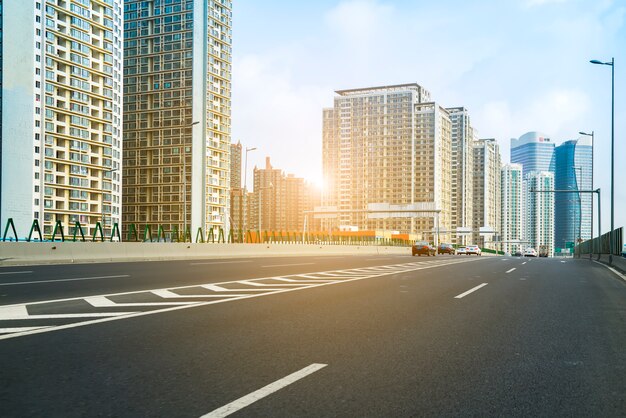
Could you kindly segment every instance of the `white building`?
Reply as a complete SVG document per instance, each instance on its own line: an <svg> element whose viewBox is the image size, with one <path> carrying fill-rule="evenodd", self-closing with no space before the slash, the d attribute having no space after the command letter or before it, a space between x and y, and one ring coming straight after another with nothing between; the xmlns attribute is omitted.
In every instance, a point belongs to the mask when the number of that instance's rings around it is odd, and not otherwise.
<svg viewBox="0 0 626 418"><path fill-rule="evenodd" d="M517 251L523 251L527 245L524 243L523 192L523 187L522 174L523 168L521 164L507 164L502 167L501 172L501 221L500 234L501 248L504 252L513 253Z"/></svg>
<svg viewBox="0 0 626 418"><path fill-rule="evenodd" d="M474 142L473 147L474 160L473 187L473 208L474 212L473 219L474 225L473 242L482 247L497 249L496 240L500 236L501 202L501 157L498 144L495 139L479 139Z"/></svg>
<svg viewBox="0 0 626 418"><path fill-rule="evenodd" d="M474 176L474 169L473 146L475 139L474 127L472 127L468 110L463 107L446 108L449 113L451 122L451 209L451 226L454 233L454 243L468 245L473 238L471 231L473 230Z"/></svg>
<svg viewBox="0 0 626 418"><path fill-rule="evenodd" d="M0 141L1 145L0 223L4 229L8 218L13 218L20 239L26 236L34 219L39 220L45 234L51 234L57 221L62 222L65 234L72 234L76 222L80 222L86 235L94 232L97 222L105 221L108 226L121 221L122 95L122 0L35 0L3 0L2 5L2 115Z"/></svg>
<svg viewBox="0 0 626 418"><path fill-rule="evenodd" d="M525 238L529 246L538 251L543 247L549 256L554 255L554 193L543 193L540 191L550 191L554 190L554 173L546 171L532 171L526 174L524 181L524 192L525 196L524 203L524 221Z"/></svg>

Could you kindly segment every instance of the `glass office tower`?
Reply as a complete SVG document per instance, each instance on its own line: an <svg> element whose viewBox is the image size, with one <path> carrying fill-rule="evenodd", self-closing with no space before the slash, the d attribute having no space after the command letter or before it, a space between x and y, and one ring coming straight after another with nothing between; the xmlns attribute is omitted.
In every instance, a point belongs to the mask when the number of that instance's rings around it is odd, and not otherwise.
<svg viewBox="0 0 626 418"><path fill-rule="evenodd" d="M592 211L593 194L589 193L578 194L574 193L556 193L555 198L555 245L557 249L571 247L579 237L585 240L591 239ZM592 141L590 137L584 136L575 140L566 141L555 149L555 190L592 190L592 172L593 168L592 153Z"/></svg>
<svg viewBox="0 0 626 418"><path fill-rule="evenodd" d="M554 158L554 151L555 145L549 138L542 134L537 132L528 132L518 139L512 138L511 143L510 155L512 164L522 164L523 168L523 176L525 177L527 173L535 171L536 172L547 171L554 172L555 167Z"/></svg>

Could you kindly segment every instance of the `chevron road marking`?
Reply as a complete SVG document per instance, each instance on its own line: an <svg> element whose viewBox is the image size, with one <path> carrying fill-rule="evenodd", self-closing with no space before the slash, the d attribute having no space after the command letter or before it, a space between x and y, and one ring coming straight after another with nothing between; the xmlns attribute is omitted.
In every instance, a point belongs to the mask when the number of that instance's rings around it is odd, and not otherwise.
<svg viewBox="0 0 626 418"><path fill-rule="evenodd" d="M418 262L398 264L382 269L377 267L339 270L282 276L269 277L157 289L144 290L112 294L34 302L0 306L0 321L14 321L40 319L75 319L76 322L59 325L43 325L35 327L21 326L17 322L15 327L0 328L0 340L84 326L116 320L203 306L312 288L403 273L479 260L480 258L458 260L447 260L443 262ZM75 304L76 313L29 314L28 307L55 304L66 302L63 309L67 310ZM129 297L142 294L142 302L115 302L112 298L122 296ZM208 290L216 294L200 294L182 295L176 292L184 289L192 292L196 289ZM86 302L93 307L103 309L99 312L80 312ZM127 307L138 308L131 312L114 312L109 308ZM163 299L194 298L198 301L184 301L171 302ZM144 302L146 295L152 295L156 300ZM283 283L267 283L267 281L280 281ZM58 307L54 305L48 309L53 310Z"/></svg>

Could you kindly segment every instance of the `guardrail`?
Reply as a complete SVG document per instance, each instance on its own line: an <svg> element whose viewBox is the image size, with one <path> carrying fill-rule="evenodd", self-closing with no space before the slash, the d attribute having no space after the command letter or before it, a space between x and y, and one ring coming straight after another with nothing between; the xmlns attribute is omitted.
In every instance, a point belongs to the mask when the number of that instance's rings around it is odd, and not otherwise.
<svg viewBox="0 0 626 418"><path fill-rule="evenodd" d="M607 232L599 237L594 238L583 242L575 247L575 252L578 254L610 254L610 241L611 233ZM624 240L623 227L613 230L613 255L621 255Z"/></svg>
<svg viewBox="0 0 626 418"><path fill-rule="evenodd" d="M195 243L281 244L279 243L291 244L347 245L364 246L407 246L411 244L411 240L400 238L379 238L373 235L368 231L362 235L337 231L328 232L270 231L259 231L247 230L244 235L242 230L229 230L227 234L223 228L205 230L198 228L195 237ZM71 236L65 234L65 229L61 221L56 221L52 234L44 234L38 220L33 220L28 236L23 238L18 236L14 222L12 218L8 218L2 237L2 242L102 242L106 240L112 242L122 242L122 237L118 224L114 223L110 234L107 238L100 222L96 222L90 241L86 239L83 227L79 222L75 222L68 230ZM147 242L194 243L189 226L182 232L175 226L167 232L163 226L159 225L155 235L149 223L144 226L142 236L136 224L129 224L125 242Z"/></svg>

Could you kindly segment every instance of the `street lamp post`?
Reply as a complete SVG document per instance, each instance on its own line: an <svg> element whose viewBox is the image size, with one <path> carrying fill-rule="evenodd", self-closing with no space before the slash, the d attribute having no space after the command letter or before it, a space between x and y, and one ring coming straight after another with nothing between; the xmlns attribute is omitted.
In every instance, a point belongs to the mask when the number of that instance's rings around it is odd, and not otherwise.
<svg viewBox="0 0 626 418"><path fill-rule="evenodd" d="M181 139L181 143L183 147L182 160L183 158L183 215L184 219L183 228L183 238L186 243L187 237L186 233L187 231L187 180L186 159L187 149L186 145L186 141L183 141L183 129L187 128L191 128L195 125L199 124L199 121L195 121L188 125L181 127L181 131L180 133Z"/></svg>
<svg viewBox="0 0 626 418"><path fill-rule="evenodd" d="M583 178L583 174L582 167L577 166L573 166L573 169L580 172L580 183L578 180L578 176L575 175L576 183L576 188L579 192L578 193L579 213L578 215L579 221L578 236L577 240L578 254L578 258L582 257L581 256L581 250L580 245L582 241L581 237L582 221L582 204L580 191Z"/></svg>
<svg viewBox="0 0 626 418"><path fill-rule="evenodd" d="M103 235L105 235L106 221L105 217L104 204L104 190L103 188L102 197L101 211L102 227L102 231ZM108 173L112 173L119 170L119 166L118 168L115 168L107 170L103 170L102 175L103 173L103 182L104 180L104 175Z"/></svg>
<svg viewBox="0 0 626 418"><path fill-rule="evenodd" d="M591 190L594 186L594 166L595 168L594 159L594 154L595 144L594 131L591 132L591 134L581 131L578 134L592 137L591 138L592 144L592 153L591 176ZM594 217L593 204L593 200L592 198L591 207L591 216L590 231L590 235L592 242L592 247L590 253L590 261L593 257L594 245L594 234L593 221ZM601 231L598 231L598 235L601 236Z"/></svg>
<svg viewBox="0 0 626 418"><path fill-rule="evenodd" d="M246 147L245 153L244 176L244 183L242 196L242 200L241 204L243 205L245 200L246 202L247 200L247 166L248 152L253 151L258 149L255 147L249 147L251 148ZM246 225L246 218L248 218L244 215L243 220L242 230L245 238ZM244 213L245 213L246 208L244 208Z"/></svg>
<svg viewBox="0 0 626 418"><path fill-rule="evenodd" d="M611 265L613 259L614 217L614 71L615 67L613 57L610 62L604 62L597 60L591 60L590 63L594 64L611 66L611 78L612 82L611 95L611 194L611 223L609 235L609 265Z"/></svg>

